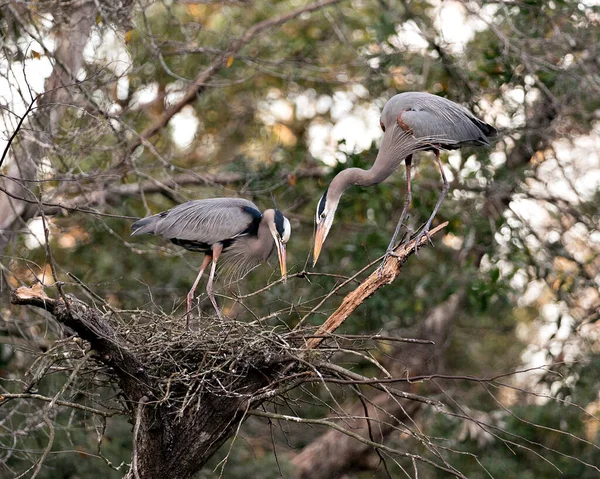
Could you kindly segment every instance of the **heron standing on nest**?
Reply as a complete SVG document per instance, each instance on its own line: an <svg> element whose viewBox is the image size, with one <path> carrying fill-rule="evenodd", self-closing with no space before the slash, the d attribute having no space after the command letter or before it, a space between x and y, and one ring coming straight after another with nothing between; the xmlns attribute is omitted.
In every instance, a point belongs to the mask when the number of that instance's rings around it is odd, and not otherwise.
<svg viewBox="0 0 600 479"><path fill-rule="evenodd" d="M132 225L133 235L148 233L161 236L188 250L205 253L199 273L187 297L186 323L189 327L191 305L196 288L208 264L212 263L206 290L218 316L222 319L220 311L214 297L213 282L217 261L227 262L238 275L242 275L254 266L267 260L276 245L282 277L286 278L286 245L290 237L291 229L289 220L277 209L268 209L262 214L255 204L248 200L235 198L214 198L186 202L166 211L139 220Z"/></svg>
<svg viewBox="0 0 600 479"><path fill-rule="evenodd" d="M433 151L442 176L443 187L433 212L416 240L417 246L422 235L427 235L436 214L448 191L449 187L440 158L440 150L458 149L465 145L486 146L490 144L489 138L497 133L494 128L476 117L465 108L447 99L427 93L419 92L406 92L394 96L384 106L380 121L380 125L384 133L381 146L372 168L365 170L358 168L347 168L334 177L318 204L316 214L316 233L313 257L316 264L326 237L331 227L339 201L345 189L350 185L367 186L380 183L392 174L404 160L406 168L407 189L403 210L386 253L386 258L392 251L397 237L412 199L411 192L411 173L412 155L417 151Z"/></svg>

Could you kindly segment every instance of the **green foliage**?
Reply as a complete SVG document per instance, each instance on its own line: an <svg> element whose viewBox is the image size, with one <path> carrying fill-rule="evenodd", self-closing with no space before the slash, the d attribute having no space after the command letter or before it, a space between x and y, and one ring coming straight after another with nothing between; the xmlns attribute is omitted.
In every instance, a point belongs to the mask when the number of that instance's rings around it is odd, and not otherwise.
<svg viewBox="0 0 600 479"><path fill-rule="evenodd" d="M97 83L83 83L82 98L98 92L120 108L112 120L92 101L88 109L67 109L49 159L57 178L41 185L50 191L76 175L81 182L55 195L63 201L117 186L169 179L184 172L199 175L242 173L247 182L200 182L166 188L163 192L110 197L95 208L123 219L72 212L52 220L51 250L67 292L84 295L68 271L113 307L125 309L145 308L179 312L196 274L202 255L182 252L159 238L130 238L131 218L163 211L186 199L239 195L253 200L264 210L272 205L271 194L292 220L293 233L288 248L289 272L312 271L348 277L382 254L396 225L406 189L403 168L381 185L346 190L316 269L309 260L316 203L335 174L347 167L369 168L377 157L377 144L362 152L351 152L341 143L335 151L343 161L328 169L310 154L310 126L330 126L340 119L329 107L301 117L294 100L303 93L326 98L349 95L355 107L380 105L396 92L423 89L474 105L482 97L490 106L499 103L508 123L518 125L499 138L496 151L509 154L514 143L523 144L525 153L512 161L491 162L489 149L466 148L450 163L455 182L434 223L449 222L444 234L407 263L394 283L379 290L346 321L339 332L397 334L417 330L431 310L464 289L466 301L444 347L446 373L485 377L519 368L528 343L517 329L531 327L539 320L544 303L563 302L579 323L585 320L580 302L593 274L597 256L575 271L556 265L572 259L564 238L532 248L527 223L511 217L509 204L529 188L538 167L531 158L548 150L542 140L548 125L528 125L537 105L552 105L563 136L589 133L600 105L586 50L600 44L600 30L593 23L599 9L570 1L539 2L531 0L493 9L491 26L478 28L463 50L440 57L444 42L421 50L405 47L395 33L410 18L425 30L433 28L434 2L344 2L333 9L303 16L263 33L237 53L188 107L200 126L187 149L175 143L169 124L131 156L124 155L132 138L157 121L181 91L252 25L297 7L299 2L255 2L251 5L157 2L134 16L134 29L123 32L130 61L128 98L115 98L116 75L112 69L88 63L85 70ZM593 477L581 461L596 464L598 437L587 430L589 420L581 410L551 399L542 401L521 392L504 410L485 388L476 382L454 387L452 398L503 426L502 439L521 437L536 453L495 440L480 443L476 438L462 437L462 420L436 413L426 417L427 433L465 454L448 454L450 463L469 477L532 477ZM251 272L243 281L219 286L225 311L246 322L279 311L264 324L292 327L341 281L333 276L293 278L239 304L232 297L254 291L277 279L276 260ZM96 423L89 417L77 416L77 428L66 411L55 417L57 436L51 454L39 477L123 477L97 457ZM552 395L585 406L597 401L599 359L591 354L583 367L571 358L560 372L573 382L544 378ZM266 435L257 444L236 439L223 477L276 477L280 472ZM409 228L413 232L425 222L438 199L440 178L431 153L416 154ZM103 452L114 465L130 459L131 426L122 418L110 419L103 440ZM12 246L19 279L28 278L28 266L48 264L46 248L27 249L22 237ZM555 220L597 222L599 194L571 206L579 216L546 207ZM518 303L526 287L515 280L544 281L547 295L531 305ZM334 296L308 321L316 326L339 305L350 285ZM135 92L152 86L169 99L136 106ZM199 478L219 477L218 463L229 453L229 444L200 472ZM276 101L284 101L294 114L273 120L264 112ZM48 440L44 430L24 439L22 448L43 450ZM538 95L526 107L505 97L514 88ZM52 396L66 378L59 372L39 392ZM318 418L329 413L327 406L310 404L302 413ZM32 458L20 456L8 464L19 472L29 466ZM288 439L295 446L307 445L317 434ZM322 177L302 177L298 172L321 167ZM378 374L370 364L355 366L369 376ZM357 84L367 89L366 98L352 92ZM17 364L17 355L1 355L0 360ZM286 448L287 437L277 437L277 450ZM292 474L290 465L281 460L282 475ZM573 325L570 337L578 339L577 323ZM384 362L388 351L374 353ZM203 295L200 308L211 308ZM573 56L571 66L565 67L567 54ZM20 372L28 370L21 357ZM424 36L439 42L440 35Z"/></svg>

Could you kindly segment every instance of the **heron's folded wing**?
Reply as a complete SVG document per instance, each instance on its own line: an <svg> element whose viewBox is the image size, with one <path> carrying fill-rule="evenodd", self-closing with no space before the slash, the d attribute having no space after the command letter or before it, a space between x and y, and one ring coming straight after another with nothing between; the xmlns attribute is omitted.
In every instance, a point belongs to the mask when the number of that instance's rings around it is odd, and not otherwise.
<svg viewBox="0 0 600 479"><path fill-rule="evenodd" d="M432 111L427 109L405 111L401 115L401 119L410 129L415 138L426 138L434 142L438 142L442 144L455 145L466 143L472 143L484 145L489 144L489 141L483 132L474 121L476 118L463 114L459 111Z"/></svg>
<svg viewBox="0 0 600 479"><path fill-rule="evenodd" d="M254 225L258 226L262 215L254 203L245 199L233 198L217 198L213 199L197 200L184 203L168 211L163 213L155 228L155 234L160 235L168 239L188 240L203 243L211 244L233 238L250 231Z"/></svg>

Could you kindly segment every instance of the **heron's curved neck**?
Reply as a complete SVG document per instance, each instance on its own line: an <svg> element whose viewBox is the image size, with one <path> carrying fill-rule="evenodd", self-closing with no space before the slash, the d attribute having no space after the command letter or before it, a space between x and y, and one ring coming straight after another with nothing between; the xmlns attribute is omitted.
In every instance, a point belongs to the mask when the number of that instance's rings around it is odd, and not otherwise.
<svg viewBox="0 0 600 479"><path fill-rule="evenodd" d="M259 224L256 236L251 236L248 240L248 247L254 255L261 258L262 261L267 260L274 248L274 241L269 228L267 219L263 216Z"/></svg>
<svg viewBox="0 0 600 479"><path fill-rule="evenodd" d="M330 193L335 197L339 197L347 187L352 185L363 186L370 186L384 181L394 170L392 169L383 168L376 164L371 168L367 170L356 168L348 168L340 172L332 181L330 185Z"/></svg>
<svg viewBox="0 0 600 479"><path fill-rule="evenodd" d="M327 202L336 206L344 190L350 185L367 186L380 183L390 176L406 158L410 157L414 151L417 151L421 145L422 140L415 139L412 135L407 133L396 125L392 128L388 128L384 135L380 149L373 165L370 169L366 170L358 168L348 168L339 173L332 181L329 187L327 198Z"/></svg>
<svg viewBox="0 0 600 479"><path fill-rule="evenodd" d="M366 170L358 168L351 168L344 171L350 171L349 178L352 180L350 184L361 186L369 186L383 182L387 178L393 173L394 169L383 168L379 165L375 164L370 169Z"/></svg>

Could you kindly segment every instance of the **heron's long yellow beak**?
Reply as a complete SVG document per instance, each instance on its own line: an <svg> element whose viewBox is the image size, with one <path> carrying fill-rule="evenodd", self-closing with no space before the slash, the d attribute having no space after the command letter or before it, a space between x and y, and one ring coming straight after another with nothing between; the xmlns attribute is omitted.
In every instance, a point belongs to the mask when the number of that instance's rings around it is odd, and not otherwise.
<svg viewBox="0 0 600 479"><path fill-rule="evenodd" d="M325 223L320 223L317 227L315 238L313 257L313 267L315 266L319 257L326 235L326 230Z"/></svg>
<svg viewBox="0 0 600 479"><path fill-rule="evenodd" d="M282 241L277 241L277 250L281 272L284 282L286 282L287 277L286 254L286 244L281 242Z"/></svg>

